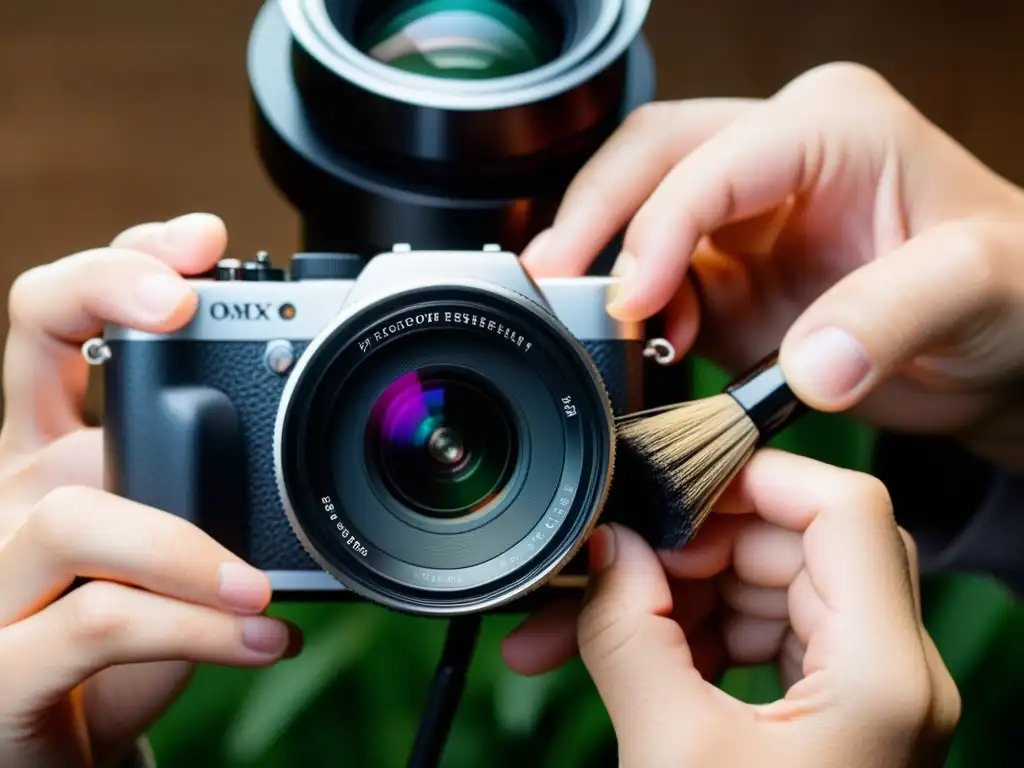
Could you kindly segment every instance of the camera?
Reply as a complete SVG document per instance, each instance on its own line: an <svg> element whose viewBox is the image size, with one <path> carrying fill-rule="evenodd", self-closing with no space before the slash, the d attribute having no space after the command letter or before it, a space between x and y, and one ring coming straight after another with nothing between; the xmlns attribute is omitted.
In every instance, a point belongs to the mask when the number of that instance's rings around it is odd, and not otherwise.
<svg viewBox="0 0 1024 768"><path fill-rule="evenodd" d="M109 489L120 495L187 518L270 576L277 598L356 597L420 615L456 615L502 609L544 586L579 585L570 565L601 514L615 463L614 415L643 407L644 327L615 320L605 310L617 280L602 276L531 280L514 254L491 245L476 251L418 252L402 244L363 263L350 253L299 253L285 272L263 254L250 261L223 260L213 275L192 281L200 301L193 321L177 332L155 335L112 325L105 330L105 442Z"/></svg>
<svg viewBox="0 0 1024 768"><path fill-rule="evenodd" d="M614 415L685 399L689 384L684 365L645 368L645 335L658 336L657 319L641 326L614 321L604 309L617 282L606 274L619 245L612 241L585 277L531 281L515 256L550 224L572 178L632 110L655 97L654 62L641 30L651 0L268 0L255 15L247 55L255 144L268 178L299 215L301 245L285 269L264 256L226 260L194 283L201 299L196 317L179 332L155 337L124 328L107 328L104 427L110 490L189 519L269 575L278 599L367 599L402 611L437 616L523 609L555 588L580 589L586 580L581 549L602 511L614 464Z"/></svg>

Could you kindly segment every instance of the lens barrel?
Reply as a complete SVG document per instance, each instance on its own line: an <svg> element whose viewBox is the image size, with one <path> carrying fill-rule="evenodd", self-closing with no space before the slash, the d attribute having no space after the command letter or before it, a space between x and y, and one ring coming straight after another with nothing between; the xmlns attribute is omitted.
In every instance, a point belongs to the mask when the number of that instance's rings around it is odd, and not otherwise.
<svg viewBox="0 0 1024 768"><path fill-rule="evenodd" d="M518 252L549 223L570 179L632 109L654 98L654 64L641 31L650 0L356 0L275 0L262 7L252 29L248 59L259 152L271 179L301 214L305 250L355 252L366 258L406 241L418 249L468 249L491 241ZM594 269L607 272L607 260Z"/></svg>

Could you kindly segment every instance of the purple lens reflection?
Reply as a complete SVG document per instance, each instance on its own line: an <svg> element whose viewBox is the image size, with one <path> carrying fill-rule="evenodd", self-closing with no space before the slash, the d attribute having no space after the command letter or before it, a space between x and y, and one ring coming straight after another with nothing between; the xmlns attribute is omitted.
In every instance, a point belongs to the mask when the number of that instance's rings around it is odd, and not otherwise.
<svg viewBox="0 0 1024 768"><path fill-rule="evenodd" d="M417 370L397 378L383 391L372 408L367 427L367 435L372 460L377 460L379 473L395 496L421 514L442 518L461 517L484 507L497 496L508 479L515 451L507 414L482 387L462 377L437 374L426 376Z"/></svg>

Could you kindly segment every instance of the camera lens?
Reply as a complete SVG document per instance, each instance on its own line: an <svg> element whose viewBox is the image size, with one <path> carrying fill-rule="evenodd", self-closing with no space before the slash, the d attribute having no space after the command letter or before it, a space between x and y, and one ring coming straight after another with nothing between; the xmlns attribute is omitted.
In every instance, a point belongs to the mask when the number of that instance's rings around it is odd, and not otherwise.
<svg viewBox="0 0 1024 768"><path fill-rule="evenodd" d="M271 179L301 214L304 251L347 251L369 258L401 241L421 249L474 249L493 241L516 253L550 222L571 178L633 108L654 98L654 61L640 32L651 0L269 0L260 11L252 31L248 58L259 152Z"/></svg>
<svg viewBox="0 0 1024 768"><path fill-rule="evenodd" d="M309 344L286 383L276 421L274 446L277 481L289 523L313 559L352 591L378 603L420 615L450 615L484 610L511 602L545 583L574 557L595 524L608 491L614 454L612 410L600 376L582 345L544 309L510 291L454 283L403 291L368 304L358 302Z"/></svg>
<svg viewBox="0 0 1024 768"><path fill-rule="evenodd" d="M468 79L486 79L516 75L536 68L550 60L557 51L544 27L534 26L531 20L512 5L496 0L420 0L416 2L400 3L384 12L359 41L360 49L375 59L405 72L439 78Z"/></svg>
<svg viewBox="0 0 1024 768"><path fill-rule="evenodd" d="M516 457L514 434L505 411L483 386L456 375L423 370L405 373L388 386L373 405L367 427L366 451L391 494L413 512L435 519L455 519L473 515L494 501L509 481Z"/></svg>

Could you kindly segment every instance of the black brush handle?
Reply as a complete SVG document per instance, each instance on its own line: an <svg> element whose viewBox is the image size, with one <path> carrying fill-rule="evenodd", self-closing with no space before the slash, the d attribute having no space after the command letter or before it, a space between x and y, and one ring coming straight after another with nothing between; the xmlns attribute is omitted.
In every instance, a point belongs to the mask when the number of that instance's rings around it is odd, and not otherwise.
<svg viewBox="0 0 1024 768"><path fill-rule="evenodd" d="M752 421L759 433L758 445L763 445L807 410L803 403L796 397L786 382L775 351L726 388L726 392L733 397Z"/></svg>

